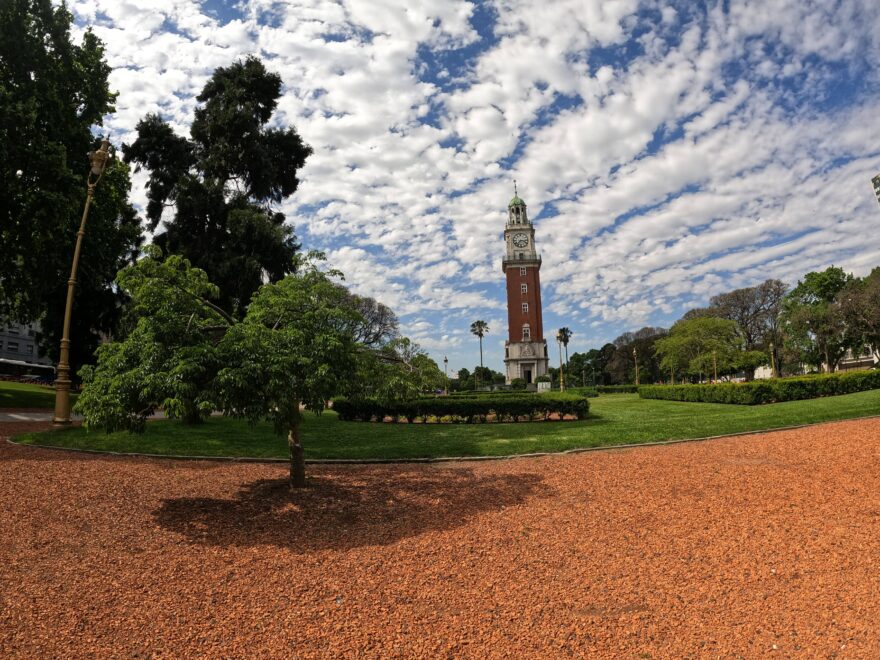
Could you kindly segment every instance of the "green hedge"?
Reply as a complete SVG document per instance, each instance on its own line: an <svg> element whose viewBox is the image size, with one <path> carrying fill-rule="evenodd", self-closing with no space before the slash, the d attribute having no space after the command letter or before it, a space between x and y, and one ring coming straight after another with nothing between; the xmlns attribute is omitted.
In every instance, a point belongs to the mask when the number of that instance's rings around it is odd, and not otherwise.
<svg viewBox="0 0 880 660"><path fill-rule="evenodd" d="M603 385L596 388L600 394L639 393L639 386L632 384L625 384L623 385Z"/></svg>
<svg viewBox="0 0 880 660"><path fill-rule="evenodd" d="M468 391L449 392L449 394L443 396L472 398L476 397L509 396L527 396L535 393L527 390L496 390L492 391L476 390L466 390ZM420 398L435 398L432 394Z"/></svg>
<svg viewBox="0 0 880 660"><path fill-rule="evenodd" d="M674 400L679 401L754 405L846 394L873 389L880 389L880 372L874 370L835 374L754 381L746 383L729 383L706 385L676 385L640 386L639 391L640 398Z"/></svg>
<svg viewBox="0 0 880 660"><path fill-rule="evenodd" d="M484 396L471 398L443 396L437 397L423 397L412 401L383 404L371 399L350 400L342 397L334 399L333 408L343 421L381 421L388 417L397 420L404 419L411 423L418 420L427 422L429 418L447 418L451 422L486 422L489 415L495 415L495 421L520 421L520 417L547 419L554 413L573 416L577 419L585 419L589 411L589 402L582 396L566 393L533 394L518 396L503 396L492 398Z"/></svg>
<svg viewBox="0 0 880 660"><path fill-rule="evenodd" d="M576 394L588 398L594 398L599 396L598 388L592 387L570 387L566 386L565 393L569 393Z"/></svg>

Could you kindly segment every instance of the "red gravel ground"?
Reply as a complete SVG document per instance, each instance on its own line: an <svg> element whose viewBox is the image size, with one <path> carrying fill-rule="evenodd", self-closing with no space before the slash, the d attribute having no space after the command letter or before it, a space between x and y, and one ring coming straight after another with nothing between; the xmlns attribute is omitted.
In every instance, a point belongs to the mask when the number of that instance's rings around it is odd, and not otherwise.
<svg viewBox="0 0 880 660"><path fill-rule="evenodd" d="M0 444L0 657L511 657L807 657L880 658L880 419L713 441L508 461L410 466L310 467L312 487L291 495L285 487L285 466L99 457Z"/></svg>

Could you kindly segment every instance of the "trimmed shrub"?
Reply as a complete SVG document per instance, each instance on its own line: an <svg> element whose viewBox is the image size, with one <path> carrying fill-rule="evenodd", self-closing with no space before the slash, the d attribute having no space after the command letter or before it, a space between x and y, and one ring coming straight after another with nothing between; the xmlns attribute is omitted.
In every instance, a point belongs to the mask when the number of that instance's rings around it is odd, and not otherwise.
<svg viewBox="0 0 880 660"><path fill-rule="evenodd" d="M599 394L609 394L632 393L638 393L640 387L633 384L625 384L623 385L601 385L596 388Z"/></svg>
<svg viewBox="0 0 880 660"><path fill-rule="evenodd" d="M807 399L845 394L874 389L880 389L880 372L876 370L834 374L754 381L746 383L728 383L705 385L676 385L640 386L639 391L640 398L696 402L719 403L745 405L753 405Z"/></svg>
<svg viewBox="0 0 880 660"><path fill-rule="evenodd" d="M599 396L598 390L594 387L565 387L565 393L570 393L589 398L594 398Z"/></svg>
<svg viewBox="0 0 880 660"><path fill-rule="evenodd" d="M341 397L334 399L333 407L342 421L381 421L388 417L396 420L405 419L411 423L418 419L425 421L430 417L438 419L447 418L452 422L487 422L489 416L494 416L496 422L507 421L517 422L522 417L547 420L551 414L567 415L580 419L586 418L589 411L589 403L585 397L567 393L551 393L537 394L531 393L518 396L482 397L424 397L413 400L385 404L369 399L351 400Z"/></svg>

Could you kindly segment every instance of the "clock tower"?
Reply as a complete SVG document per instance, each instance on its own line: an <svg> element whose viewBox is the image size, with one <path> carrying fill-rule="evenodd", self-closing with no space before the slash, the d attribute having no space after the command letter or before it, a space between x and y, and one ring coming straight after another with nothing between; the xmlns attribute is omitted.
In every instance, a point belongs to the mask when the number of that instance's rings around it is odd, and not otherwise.
<svg viewBox="0 0 880 660"><path fill-rule="evenodd" d="M525 201L518 197L514 181L514 196L508 206L508 218L504 232L506 253L501 265L506 277L508 316L508 339L505 343L505 353L506 381L509 385L514 378L520 378L530 385L540 376L547 374L549 361L546 342L543 336L542 315L539 272L542 259L536 250L534 239L535 230L528 218Z"/></svg>

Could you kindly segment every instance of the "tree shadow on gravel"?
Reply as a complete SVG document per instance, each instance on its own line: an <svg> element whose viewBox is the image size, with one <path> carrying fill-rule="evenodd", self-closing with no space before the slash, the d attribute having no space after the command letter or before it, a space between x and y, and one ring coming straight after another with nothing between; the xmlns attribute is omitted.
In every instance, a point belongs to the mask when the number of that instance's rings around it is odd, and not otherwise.
<svg viewBox="0 0 880 660"><path fill-rule="evenodd" d="M366 475L341 470L336 473L317 473L304 489L291 491L286 480L260 480L242 487L235 499L183 498L165 500L154 515L159 525L166 530L182 534L195 543L224 546L272 545L307 552L324 549L342 550L369 545L384 545L429 531L455 528L476 515L520 504L532 497L550 497L555 491L543 483L543 478L536 474L480 475L468 468L400 467L393 469L370 470Z"/></svg>

